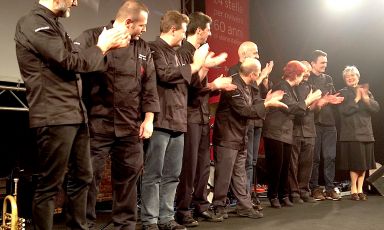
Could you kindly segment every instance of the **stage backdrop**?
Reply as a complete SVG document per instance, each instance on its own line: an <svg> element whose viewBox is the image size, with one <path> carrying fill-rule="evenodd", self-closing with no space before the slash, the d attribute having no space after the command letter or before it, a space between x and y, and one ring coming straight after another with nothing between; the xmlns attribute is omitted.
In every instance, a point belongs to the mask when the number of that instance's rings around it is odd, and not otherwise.
<svg viewBox="0 0 384 230"><path fill-rule="evenodd" d="M228 68L238 62L238 56L237 51L240 44L249 39L249 0L205 0L205 8L206 14L212 17L213 22L211 26L212 35L208 40L211 50L217 53L226 52L229 54L227 61L223 64L221 68L213 69L209 71L209 80L211 81L221 74L227 74ZM210 103L214 103L218 102L219 98L218 96L211 98Z"/></svg>

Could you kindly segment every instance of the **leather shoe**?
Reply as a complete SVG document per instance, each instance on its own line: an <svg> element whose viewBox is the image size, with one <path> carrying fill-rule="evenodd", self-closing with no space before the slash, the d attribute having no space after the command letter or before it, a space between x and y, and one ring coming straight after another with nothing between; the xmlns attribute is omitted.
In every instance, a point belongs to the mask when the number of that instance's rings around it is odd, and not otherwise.
<svg viewBox="0 0 384 230"><path fill-rule="evenodd" d="M201 212L197 213L196 216L199 217L203 218L205 221L214 222L221 222L223 221L223 217L221 217L217 215L216 215L214 211L209 209L210 210L208 210Z"/></svg>
<svg viewBox="0 0 384 230"><path fill-rule="evenodd" d="M281 208L281 205L278 198L272 198L274 199L270 199L270 203L272 208Z"/></svg>
<svg viewBox="0 0 384 230"><path fill-rule="evenodd" d="M184 216L178 215L176 215L176 220L179 224L184 226L187 227L195 227L199 225L198 221L193 218L192 216L188 215Z"/></svg>
<svg viewBox="0 0 384 230"><path fill-rule="evenodd" d="M289 200L289 197L284 197L281 201L282 204L287 207L293 207L293 203Z"/></svg>

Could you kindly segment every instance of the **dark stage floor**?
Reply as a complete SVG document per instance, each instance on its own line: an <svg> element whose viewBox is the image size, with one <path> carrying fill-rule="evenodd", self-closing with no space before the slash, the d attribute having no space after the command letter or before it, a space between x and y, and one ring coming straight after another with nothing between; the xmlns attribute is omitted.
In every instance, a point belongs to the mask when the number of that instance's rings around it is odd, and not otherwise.
<svg viewBox="0 0 384 230"><path fill-rule="evenodd" d="M265 217L261 219L251 219L238 217L234 214L230 214L230 218L221 223L211 223L201 221L199 226L191 229L200 230L206 229L213 230L223 230L227 229L244 230L252 229L265 230L296 230L300 229L323 230L379 230L383 229L384 223L384 197L375 195L370 195L368 201L352 201L345 197L340 201L324 201L313 204L298 204L291 208L273 209L269 207L267 200L263 200L264 210L263 212ZM110 212L98 212L98 228L108 230L113 229L113 224L108 225L110 218ZM57 220L54 229L65 229L64 224ZM137 229L142 229L139 225Z"/></svg>

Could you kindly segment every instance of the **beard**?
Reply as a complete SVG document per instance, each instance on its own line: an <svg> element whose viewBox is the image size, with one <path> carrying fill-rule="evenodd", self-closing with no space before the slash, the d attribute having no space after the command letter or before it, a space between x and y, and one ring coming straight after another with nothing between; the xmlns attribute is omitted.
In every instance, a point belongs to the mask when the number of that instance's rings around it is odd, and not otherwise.
<svg viewBox="0 0 384 230"><path fill-rule="evenodd" d="M70 9L71 8L67 7L66 3L62 2L61 1L57 7L58 16L61 17L66 18L70 17Z"/></svg>

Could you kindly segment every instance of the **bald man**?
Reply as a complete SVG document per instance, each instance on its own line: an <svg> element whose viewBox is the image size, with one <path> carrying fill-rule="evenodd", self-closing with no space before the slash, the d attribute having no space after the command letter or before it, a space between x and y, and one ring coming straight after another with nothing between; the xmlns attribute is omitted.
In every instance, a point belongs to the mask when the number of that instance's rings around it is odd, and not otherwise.
<svg viewBox="0 0 384 230"><path fill-rule="evenodd" d="M75 52L73 43L58 19L62 17L69 17L71 8L77 5L77 0L40 0L29 13L17 22L15 37L17 59L22 77L27 89L27 99L29 107L29 116L30 126L36 134L37 146L37 163L34 169L36 177L36 187L33 199L32 210L34 229L38 230L42 229L51 230L53 225L53 216L55 203L54 199L63 185L64 177L67 173L68 177L66 192L68 197L67 208L67 229L88 229L86 223L86 198L89 184L92 179L92 171L89 148L89 135L86 123L87 119L85 108L81 100L81 81L75 74L102 70L106 59L105 54L110 48L125 47L129 43L127 29L117 29L105 30L98 37L96 44L83 51Z"/></svg>
<svg viewBox="0 0 384 230"><path fill-rule="evenodd" d="M251 82L258 81L261 68L260 62L254 58L248 58L241 64L239 75L234 76L232 83L237 86L236 90L222 92L219 104L216 113L213 134L213 140L215 159L215 180L213 204L219 216L227 218L225 211L227 192L230 185L234 194L238 201L237 206L237 215L252 218L260 218L264 215L253 208L250 195L246 188L246 173L245 169L246 153L246 139L247 119L264 118L266 113L266 108L270 106L285 106L278 101L282 98L282 92L272 95L268 95L265 101L259 100L257 96L258 91Z"/></svg>
<svg viewBox="0 0 384 230"><path fill-rule="evenodd" d="M263 123L263 119L250 119L248 123L247 139L248 143L246 166L247 176L247 191L251 194L254 206L258 211L262 210L262 207L256 193L252 192L252 185L257 183L256 180L256 175L255 168L257 161L260 141ZM245 41L238 47L239 62L233 66L229 68L228 76L234 75L239 73L240 67L246 58L250 58L259 59L258 46L254 42L250 41ZM261 72L257 82L252 82L256 88L260 91L259 95L264 98L271 87L271 83L268 79L268 77L271 72L273 68L273 61L270 61L266 66Z"/></svg>

